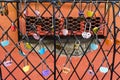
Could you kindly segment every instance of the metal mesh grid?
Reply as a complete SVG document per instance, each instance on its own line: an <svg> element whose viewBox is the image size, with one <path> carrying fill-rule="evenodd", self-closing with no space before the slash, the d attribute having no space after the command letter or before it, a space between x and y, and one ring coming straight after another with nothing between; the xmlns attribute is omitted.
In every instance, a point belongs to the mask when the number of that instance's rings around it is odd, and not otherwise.
<svg viewBox="0 0 120 80"><path fill-rule="evenodd" d="M104 12L104 16L101 9L100 11L100 7L101 5L108 6L104 3L99 2L101 3L96 4L96 2L93 2L93 14L99 14L99 16L92 16L91 18L85 16L85 20L81 20L81 16L75 17L71 17L74 12L75 9L79 11L80 11L79 7L79 3L69 3L70 5L68 13L68 15L64 14L63 10L62 10L66 4L67 3L63 3L58 6L58 5L59 4L54 1L51 3L44 3L40 2L39 5L41 5L43 9L43 10L40 16L37 15L33 7L30 7L34 4L31 2L16 3L14 2L3 2L1 3L5 6L1 5L0 9L4 8L6 12L1 12L1 17L5 16L4 17L8 20L10 24L7 30L1 22L0 30L1 34L0 41L1 52L0 79L3 80L18 80L18 78L22 79L22 80L26 79L31 80L35 77L36 80L40 79L43 80L75 80L73 79L80 80L86 80L87 78L91 80L105 80L107 77L107 80L119 80L120 76L119 69L119 62L120 64L119 57L120 55L119 50L119 46L120 42L118 36L119 38L119 24L117 24L117 20L120 9L120 8L119 4L114 2L110 2L108 7L108 11ZM81 34L84 30L88 18L89 18L91 23L92 28L90 29L92 34L91 38L87 40L82 38ZM14 21L11 17L10 18L8 5L10 5L15 10L17 14L17 17ZM18 34L19 38L18 42L14 41L14 40L10 34L11 30L14 32L14 30L16 30ZM93 30L94 27L98 27L102 24L105 24L99 31L97 36ZM62 33L62 29L66 28L65 25L69 31L69 35L65 36ZM84 14L86 12L88 8L86 7L90 5L88 1L88 3L81 3L84 4L83 10ZM98 48L94 50L91 49L91 44L92 44L95 43ZM109 13L109 9L112 10L112 17L108 19ZM21 27L25 26L26 27L26 31L25 33L21 31ZM80 41L80 44L78 43L79 50L75 48L77 41ZM73 46L69 49L71 49L70 53L68 53L67 45L68 46ZM58 15L60 11L62 17L60 18L56 17ZM23 9L22 9L17 5L21 4ZM51 50L50 44L51 42L53 47ZM75 56L73 55L75 53L80 55ZM89 23L86 30L88 31ZM29 15L29 13L33 13L33 15ZM119 10L115 11L116 7ZM97 18L101 19L97 21L96 22ZM25 22L26 26L21 24L24 24ZM34 42L34 46L32 42L32 40ZM21 77L18 77L20 73ZM98 35L98 41L97 39L96 35L97 37ZM102 35L102 38L99 36ZM48 42L49 40L50 42L49 44ZM56 54L56 50L58 50L57 52ZM28 72L26 71L28 68ZM46 72L42 71L46 70ZM47 4L47 6L44 5ZM49 34L50 38L48 36ZM85 45L85 47L82 46ZM72 43L74 44L69 44ZM18 53L20 54L15 54ZM6 62L9 61L8 63ZM29 69L30 66L30 71ZM107 72L104 71L106 70ZM3 73L5 72L6 74Z"/></svg>

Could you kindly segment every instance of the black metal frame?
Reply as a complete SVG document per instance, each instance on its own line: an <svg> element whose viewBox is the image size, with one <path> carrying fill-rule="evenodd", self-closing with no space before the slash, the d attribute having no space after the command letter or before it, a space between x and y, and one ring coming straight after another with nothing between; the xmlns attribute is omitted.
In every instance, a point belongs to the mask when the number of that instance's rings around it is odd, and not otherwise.
<svg viewBox="0 0 120 80"><path fill-rule="evenodd" d="M108 52L108 53L106 56L104 49L101 47L103 46L105 41L104 40L103 44L99 44L100 46L100 48L97 52L92 61L90 61L88 57L87 57L85 53L86 53L90 45L90 43L88 46L86 50L84 51L82 46L79 47L82 49L82 50L84 54L83 55L75 67L72 63L71 61L70 64L74 70L73 71L70 76L68 80L71 80L71 78L73 75L75 73L79 80L82 80L87 72L87 69L88 71L89 67L92 67L92 68L95 73L96 74L92 77L92 80L95 78L97 78L97 80L99 80L98 75L97 77L98 70L95 72L93 67L92 64L100 51L101 50L103 53L104 57L108 56L112 50L113 48L113 54L112 58L113 57L111 65L107 60L106 58L106 60L108 63L110 71L111 71L110 80L114 80L113 78L113 74L116 74L118 76L118 80L120 79L120 74L119 74L115 71L116 67L117 69L120 63L118 63L115 67L115 62L116 54L119 53L120 56L119 50L119 46L117 49L116 45L116 41L117 35L120 30L119 29L116 25L116 18L117 14L116 14L114 6L116 6L120 8L116 3L118 3L119 0L110 0L109 3L111 4L113 11L113 17L114 15L112 23L111 22L110 27L113 26L114 32L112 35L112 37L114 41L113 45L112 46ZM57 57L56 52L56 43L58 40L60 44L61 43L58 39L56 35L55 18L56 12L58 11L55 11L56 6L56 2L58 1L55 0L40 0L40 3L44 2L48 2L52 4L53 12L53 19L54 35L54 39L53 37L54 43L54 50L52 51L51 52L47 46L43 41L43 43L48 49L48 50L50 53L44 60L46 60L51 55L53 56L54 60L54 71L50 70L52 73L47 79L53 75L54 75L54 80L57 80L60 76L61 80L63 80L62 75L61 77L61 72L63 71L59 71L56 65L58 60L61 55L62 51L64 51L66 56L68 57L67 53L64 48L65 48L65 47L67 43L67 40L68 42L70 38L69 35L66 39L66 40L65 44ZM34 71L35 71L45 80L44 76L42 76L42 74L36 69L43 63L38 64L36 67L31 63L29 59L27 59L28 61L34 69L28 74L27 74L23 71L22 70L20 66L23 61L23 60L19 63L16 62L14 58L12 58L11 54L9 54L8 57L10 56L17 66L15 67L13 71L10 72L9 69L4 66L3 63L6 58L1 62L0 66L3 65L4 67L9 73L5 79L7 79L11 74L12 76L15 80L17 80L13 74L14 70L16 70L16 68L18 68L24 73L25 77L23 79L29 78L27 79L31 80L32 79L28 76ZM76 70L78 67L83 58L84 56L87 60L89 64L89 65L84 74L80 77L77 72ZM17 6L16 11L18 13L19 7L18 6L19 0L0 0L0 2L6 2L10 3L15 7L12 3L13 2L17 2ZM17 26L18 24L18 32L19 40L23 40L20 35L19 30L20 29L19 26L20 22L19 24L19 19L20 15L18 14L17 14L17 18L18 17L14 22L18 21ZM42 60L43 60L42 57L38 55L36 50L35 49L35 47L40 43L38 43L33 47L32 48L31 52L30 50L27 56L27 58L29 54L34 50L37 55ZM11 52L14 51L14 48L18 47L16 43L15 45L15 43L8 34L9 39L13 42L15 46L11 51L10 53L13 53ZM72 0L64 0L64 1L62 0L63 3L70 3L74 1ZM105 37L106 39L109 33L111 34L111 31L108 25L106 25L108 30L108 33L106 37ZM82 3L88 3L91 1L89 0L83 0ZM99 3L106 3L106 1L104 0L98 0ZM28 0L27 3L36 2L36 0ZM103 19L104 21L107 14L106 12L104 16L101 16ZM95 6L99 13L101 11L98 8L99 4L98 6ZM74 51L74 49L72 53L71 51L70 58L73 55ZM106 75L106 73L102 78L102 80L103 80ZM12 20L7 16L7 17L12 23ZM3 34L1 38L0 36L0 40L2 39L4 35ZM7 51L3 46L2 48L7 52ZM10 29L10 28L5 32L7 33ZM78 0L76 0L76 3L80 1ZM44 10L47 11L49 7ZM70 59L66 62L68 63L70 60ZM92 39L90 42L91 42L94 40ZM45 64L49 67L45 62L44 63ZM1 78L2 76L2 74L0 74ZM95 1L97 0L93 0L93 2ZM96 4L94 3L93 3L94 5ZM23 15L22 17L24 18ZM54 51L54 54L51 53L53 53ZM101 15L101 13L99 14ZM57 74L58 72L58 76Z"/></svg>

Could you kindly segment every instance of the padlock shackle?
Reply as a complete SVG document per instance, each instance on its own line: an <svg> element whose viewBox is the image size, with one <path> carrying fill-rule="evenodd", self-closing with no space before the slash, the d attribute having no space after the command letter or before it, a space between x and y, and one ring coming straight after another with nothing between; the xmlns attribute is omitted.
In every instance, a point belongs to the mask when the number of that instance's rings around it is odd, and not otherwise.
<svg viewBox="0 0 120 80"><path fill-rule="evenodd" d="M89 23L89 31L88 32L92 31L91 30L91 24L92 23L88 22L85 24L84 32L86 32L87 24Z"/></svg>

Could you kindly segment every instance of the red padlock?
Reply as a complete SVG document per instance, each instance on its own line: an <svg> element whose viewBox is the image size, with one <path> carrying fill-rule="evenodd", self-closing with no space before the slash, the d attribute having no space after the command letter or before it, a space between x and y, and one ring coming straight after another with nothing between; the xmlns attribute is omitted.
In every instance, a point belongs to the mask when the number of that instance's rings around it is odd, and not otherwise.
<svg viewBox="0 0 120 80"><path fill-rule="evenodd" d="M16 31L16 28L14 24L12 22L11 29L12 31Z"/></svg>

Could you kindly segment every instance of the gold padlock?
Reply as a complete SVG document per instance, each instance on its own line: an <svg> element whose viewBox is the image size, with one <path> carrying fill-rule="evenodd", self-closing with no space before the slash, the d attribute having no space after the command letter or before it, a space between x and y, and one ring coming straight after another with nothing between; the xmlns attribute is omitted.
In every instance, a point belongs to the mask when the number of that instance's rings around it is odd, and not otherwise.
<svg viewBox="0 0 120 80"><path fill-rule="evenodd" d="M66 74L68 74L70 72L70 68L66 67L63 67L62 72Z"/></svg>
<svg viewBox="0 0 120 80"><path fill-rule="evenodd" d="M77 40L74 45L74 49L77 50L78 50L80 45L80 42L81 41Z"/></svg>

